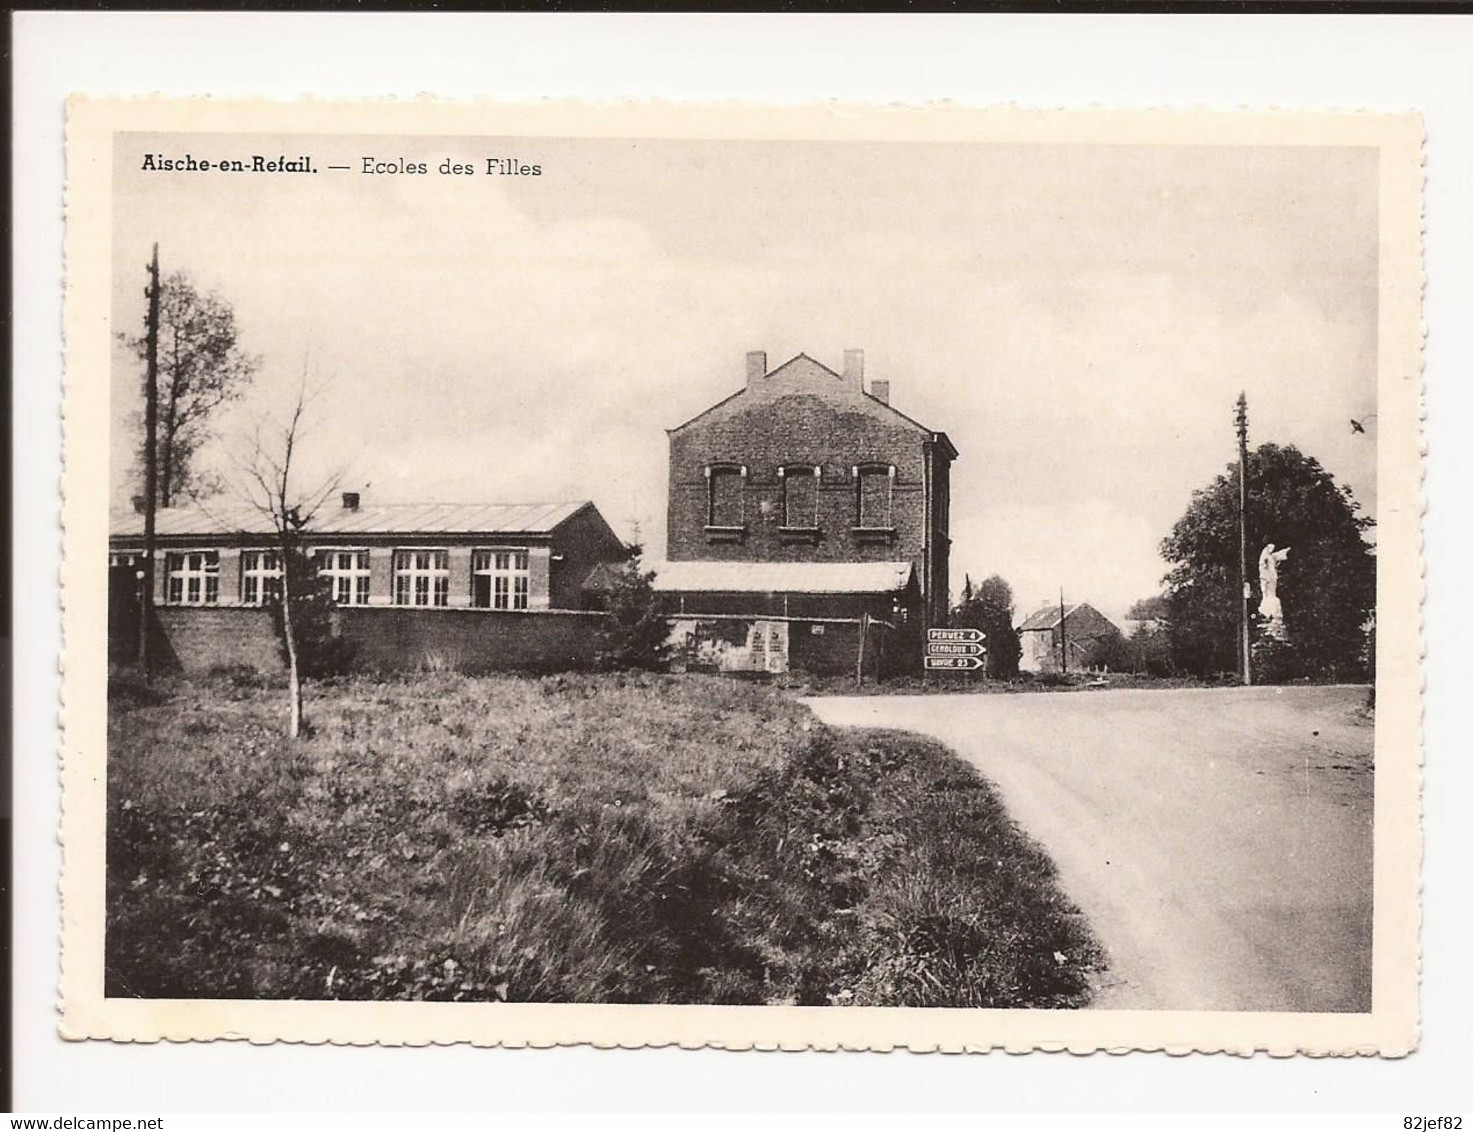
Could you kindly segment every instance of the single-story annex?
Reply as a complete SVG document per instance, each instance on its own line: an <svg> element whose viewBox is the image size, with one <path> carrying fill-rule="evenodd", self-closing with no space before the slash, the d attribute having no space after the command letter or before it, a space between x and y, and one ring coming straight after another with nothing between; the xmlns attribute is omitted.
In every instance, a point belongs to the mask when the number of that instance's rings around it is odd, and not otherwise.
<svg viewBox="0 0 1473 1132"><path fill-rule="evenodd" d="M573 628L557 627L555 614L575 615L586 610L583 582L598 564L624 560L626 549L590 501L523 504L362 504L359 493L345 492L340 505L323 509L304 530L301 540L332 592L340 632L355 644L368 668L414 667L429 658L473 669L553 665L573 658L575 638L588 637L586 619ZM155 616L169 656L188 671L243 662L269 668L279 663L268 609L279 594L281 565L269 518L239 503L163 509L156 516ZM110 642L117 653L137 646L144 516L130 512L113 514L110 538Z"/></svg>

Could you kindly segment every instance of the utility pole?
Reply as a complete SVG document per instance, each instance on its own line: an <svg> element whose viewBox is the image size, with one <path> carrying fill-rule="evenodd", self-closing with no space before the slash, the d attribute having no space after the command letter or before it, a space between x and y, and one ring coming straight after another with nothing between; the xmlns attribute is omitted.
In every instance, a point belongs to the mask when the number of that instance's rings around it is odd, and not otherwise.
<svg viewBox="0 0 1473 1132"><path fill-rule="evenodd" d="M156 522L158 384L157 375L157 360L160 290L158 244L154 243L149 268L148 307L145 342L146 348L144 468L144 551L142 597L140 609L139 662L146 680L151 675L150 639L154 599Z"/></svg>
<svg viewBox="0 0 1473 1132"><path fill-rule="evenodd" d="M1239 665L1243 686L1252 685L1249 607L1251 591L1248 573L1248 553L1246 515L1247 405L1245 392L1240 392L1236 407L1235 422L1238 441L1238 478L1239 572L1240 593L1239 616L1240 637L1239 648Z"/></svg>
<svg viewBox="0 0 1473 1132"><path fill-rule="evenodd" d="M1060 656L1062 673L1066 675L1068 671L1067 656L1067 639L1066 614L1063 589L1061 586L1059 601L1060 620L1059 624L1060 636Z"/></svg>

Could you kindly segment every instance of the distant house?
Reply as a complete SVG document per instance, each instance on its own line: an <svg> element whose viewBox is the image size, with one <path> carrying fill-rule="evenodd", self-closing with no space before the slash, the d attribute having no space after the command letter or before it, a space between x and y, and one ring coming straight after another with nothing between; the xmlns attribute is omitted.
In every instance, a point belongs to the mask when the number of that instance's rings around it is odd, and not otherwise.
<svg viewBox="0 0 1473 1132"><path fill-rule="evenodd" d="M1120 630L1113 622L1087 603L1078 603L1063 610L1056 604L1043 607L1023 621L1017 628L1022 651L1019 664L1021 672L1056 672L1064 669L1081 671L1098 668L1108 664L1109 653L1121 638ZM1063 662L1067 651L1067 667Z"/></svg>
<svg viewBox="0 0 1473 1132"><path fill-rule="evenodd" d="M883 622L890 640L945 622L948 606L950 466L958 454L945 433L931 430L891 406L889 381L865 381L862 350L848 350L840 373L802 354L770 370L763 351L747 354L744 387L669 432L669 494L667 518L667 563L658 565L654 586L675 622L677 635L700 636L698 651L720 654L720 667L783 671L790 665L814 671L855 670L861 625Z"/></svg>
<svg viewBox="0 0 1473 1132"><path fill-rule="evenodd" d="M1161 631L1166 627L1169 611L1168 600L1163 596L1154 596L1134 602L1125 615L1126 635L1133 638L1142 635L1150 635Z"/></svg>
<svg viewBox="0 0 1473 1132"><path fill-rule="evenodd" d="M1126 635L1133 638L1139 635L1148 635L1159 632L1166 626L1165 619L1152 617L1150 618L1126 618L1125 622L1126 628Z"/></svg>
<svg viewBox="0 0 1473 1132"><path fill-rule="evenodd" d="M538 638L563 634L549 619L512 621L483 618L466 623L443 619L458 610L500 614L532 614L583 609L583 583L597 565L623 559L624 547L591 501L532 504L362 504L358 493L346 492L339 505L320 511L300 537L335 605L340 629L355 640L374 668L412 667L432 652L476 668L515 667L517 658L557 659L561 643L548 654L537 654ZM276 652L267 612L280 598L281 563L270 520L248 506L212 505L158 511L153 603L167 652L186 670L242 663L271 668ZM137 640L144 515L128 511L112 515L109 545L110 638L114 653L128 654Z"/></svg>

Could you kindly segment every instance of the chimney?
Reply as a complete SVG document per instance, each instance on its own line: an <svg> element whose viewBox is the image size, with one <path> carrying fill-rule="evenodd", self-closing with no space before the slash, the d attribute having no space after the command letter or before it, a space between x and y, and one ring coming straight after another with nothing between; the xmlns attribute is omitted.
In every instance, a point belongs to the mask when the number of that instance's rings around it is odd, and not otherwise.
<svg viewBox="0 0 1473 1132"><path fill-rule="evenodd" d="M746 356L746 380L749 387L758 383L767 374L767 357L765 351L749 351Z"/></svg>
<svg viewBox="0 0 1473 1132"><path fill-rule="evenodd" d="M844 380L853 388L859 391L863 391L864 354L862 349L845 349L844 354Z"/></svg>
<svg viewBox="0 0 1473 1132"><path fill-rule="evenodd" d="M351 511L358 511L360 503L360 493L356 492L342 492L342 506L344 510Z"/></svg>
<svg viewBox="0 0 1473 1132"><path fill-rule="evenodd" d="M873 397L885 404L889 405L890 383L888 380L872 380L870 384L870 392Z"/></svg>

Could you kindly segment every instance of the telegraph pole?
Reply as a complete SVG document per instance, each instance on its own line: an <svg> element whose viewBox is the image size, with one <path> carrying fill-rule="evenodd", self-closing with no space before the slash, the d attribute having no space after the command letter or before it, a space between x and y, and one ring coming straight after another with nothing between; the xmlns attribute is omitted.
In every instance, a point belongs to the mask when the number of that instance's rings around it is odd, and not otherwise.
<svg viewBox="0 0 1473 1132"><path fill-rule="evenodd" d="M157 484L157 426L158 404L157 355L160 293L158 244L154 243L149 268L148 306L145 343L146 353L144 465L144 551L142 592L140 606L139 662L146 679L151 675L150 642L155 580L156 504Z"/></svg>
<svg viewBox="0 0 1473 1132"><path fill-rule="evenodd" d="M1240 589L1239 618L1240 637L1239 648L1239 667L1243 685L1252 685L1249 607L1251 591L1248 572L1248 553L1246 515L1247 405L1245 392L1241 392L1236 405L1235 421L1238 443L1238 482L1239 576Z"/></svg>

